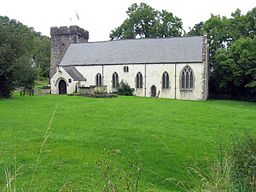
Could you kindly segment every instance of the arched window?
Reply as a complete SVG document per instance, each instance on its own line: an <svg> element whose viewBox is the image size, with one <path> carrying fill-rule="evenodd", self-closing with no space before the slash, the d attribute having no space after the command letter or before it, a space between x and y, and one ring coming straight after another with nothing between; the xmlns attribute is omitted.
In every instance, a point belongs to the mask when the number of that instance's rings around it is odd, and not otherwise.
<svg viewBox="0 0 256 192"><path fill-rule="evenodd" d="M143 88L143 78L141 73L139 71L136 76L136 88Z"/></svg>
<svg viewBox="0 0 256 192"><path fill-rule="evenodd" d="M192 67L186 66L185 66L182 71L181 74L181 89L184 90L190 90L194 89L194 77L193 72L191 68Z"/></svg>
<svg viewBox="0 0 256 192"><path fill-rule="evenodd" d="M169 74L166 72L164 72L162 76L162 89L168 89L169 87Z"/></svg>
<svg viewBox="0 0 256 192"><path fill-rule="evenodd" d="M101 86L102 84L102 77L100 73L99 72L96 76L96 86Z"/></svg>
<svg viewBox="0 0 256 192"><path fill-rule="evenodd" d="M115 71L112 76L112 88L117 88L119 83L118 76L118 75Z"/></svg>

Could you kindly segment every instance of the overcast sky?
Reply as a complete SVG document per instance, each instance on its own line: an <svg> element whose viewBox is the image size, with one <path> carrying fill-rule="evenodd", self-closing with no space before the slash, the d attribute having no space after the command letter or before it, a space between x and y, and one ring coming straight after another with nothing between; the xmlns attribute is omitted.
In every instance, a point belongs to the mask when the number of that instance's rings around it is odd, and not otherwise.
<svg viewBox="0 0 256 192"><path fill-rule="evenodd" d="M231 13L235 11L237 7L244 13L256 6L256 0L146 0L142 1L136 0L0 0L0 15L9 17L17 20L43 34L49 36L50 26L66 26L72 24L78 25L89 31L90 35L89 41L97 41L108 40L110 31L118 26L127 18L126 11L129 6L134 3L144 2L156 9L160 10L164 9L172 13L182 19L184 29L186 30L198 22L207 20L210 16L211 13L229 17ZM76 13L78 13L80 20L76 20Z"/></svg>

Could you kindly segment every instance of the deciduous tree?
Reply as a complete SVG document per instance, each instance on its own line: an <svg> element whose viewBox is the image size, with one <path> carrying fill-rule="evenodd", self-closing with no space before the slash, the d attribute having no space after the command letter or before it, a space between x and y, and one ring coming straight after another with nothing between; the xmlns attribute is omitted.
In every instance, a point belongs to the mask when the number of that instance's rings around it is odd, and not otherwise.
<svg viewBox="0 0 256 192"><path fill-rule="evenodd" d="M111 39L122 39L141 38L164 37L168 37L181 36L183 32L182 23L181 19L175 16L171 13L165 10L159 11L144 3L139 4L135 3L128 8L127 13L128 17L120 26L115 29L111 31L110 36Z"/></svg>
<svg viewBox="0 0 256 192"><path fill-rule="evenodd" d="M45 44L43 44L41 40L41 35L36 33L33 28L29 28L21 23L15 20L0 16L0 98L2 97L6 98L10 97L12 92L17 85L22 86L27 88L31 88L34 84L36 71L32 65L34 61L41 66L43 62L45 70L49 64L49 57L50 48L49 43L46 37Z"/></svg>

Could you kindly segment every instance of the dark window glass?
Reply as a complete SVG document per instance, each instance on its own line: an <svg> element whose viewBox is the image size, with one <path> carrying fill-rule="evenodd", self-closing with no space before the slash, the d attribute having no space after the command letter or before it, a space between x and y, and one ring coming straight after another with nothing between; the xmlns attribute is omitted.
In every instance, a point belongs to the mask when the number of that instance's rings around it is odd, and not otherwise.
<svg viewBox="0 0 256 192"><path fill-rule="evenodd" d="M96 86L101 86L102 84L102 77L100 73L99 72L96 76Z"/></svg>
<svg viewBox="0 0 256 192"><path fill-rule="evenodd" d="M136 76L136 88L143 88L143 78L141 73L139 71Z"/></svg>
<svg viewBox="0 0 256 192"><path fill-rule="evenodd" d="M181 89L185 90L187 89L189 90L194 89L194 77L192 69L188 66L187 66L185 67L184 67L181 73Z"/></svg>
<svg viewBox="0 0 256 192"><path fill-rule="evenodd" d="M164 72L162 76L162 88L164 89L168 89L169 87L169 74L166 72Z"/></svg>
<svg viewBox="0 0 256 192"><path fill-rule="evenodd" d="M118 76L119 75L115 72L114 74L113 72L112 79L112 88L117 88L119 83Z"/></svg>
<svg viewBox="0 0 256 192"><path fill-rule="evenodd" d="M128 66L124 66L124 72L129 72L129 67Z"/></svg>

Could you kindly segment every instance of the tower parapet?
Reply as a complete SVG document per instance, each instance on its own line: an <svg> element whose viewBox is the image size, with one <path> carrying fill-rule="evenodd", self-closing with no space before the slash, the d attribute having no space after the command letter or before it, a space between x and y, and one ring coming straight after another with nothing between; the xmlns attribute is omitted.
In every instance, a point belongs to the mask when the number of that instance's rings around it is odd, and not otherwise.
<svg viewBox="0 0 256 192"><path fill-rule="evenodd" d="M72 26L68 27L66 26L63 26L59 27L51 27L50 31L51 37L51 54L50 73L50 79L56 72L57 66L60 62L66 50L71 43L84 43L88 42L89 36L89 32L77 26Z"/></svg>

